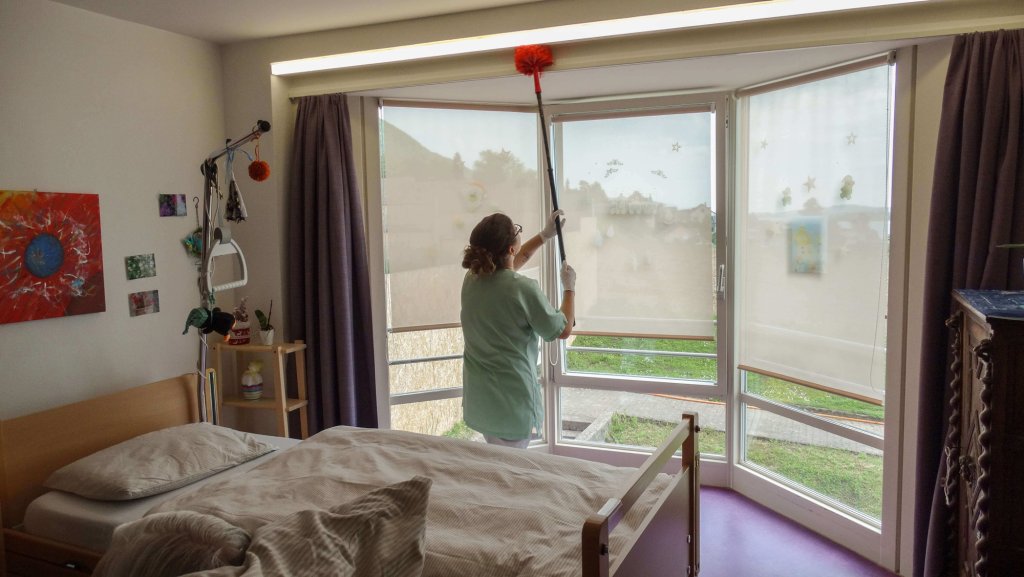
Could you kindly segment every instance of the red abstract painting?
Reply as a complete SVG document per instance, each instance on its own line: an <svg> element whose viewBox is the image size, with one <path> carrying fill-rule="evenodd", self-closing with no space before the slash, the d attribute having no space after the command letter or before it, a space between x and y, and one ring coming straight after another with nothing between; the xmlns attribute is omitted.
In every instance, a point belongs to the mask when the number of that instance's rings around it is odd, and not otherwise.
<svg viewBox="0 0 1024 577"><path fill-rule="evenodd" d="M98 195L87 194L0 190L0 324L99 312L105 311L105 302L100 221Z"/></svg>

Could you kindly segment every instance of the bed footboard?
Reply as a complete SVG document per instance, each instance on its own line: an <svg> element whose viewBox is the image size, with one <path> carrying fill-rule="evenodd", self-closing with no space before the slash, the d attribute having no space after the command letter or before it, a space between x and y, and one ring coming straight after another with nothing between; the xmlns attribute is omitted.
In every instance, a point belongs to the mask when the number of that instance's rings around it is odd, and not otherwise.
<svg viewBox="0 0 1024 577"><path fill-rule="evenodd" d="M697 414L683 413L681 422L672 433L633 476L627 488L619 495L611 499L585 522L582 534L582 551L583 577L644 577L654 575L670 577L696 577L699 571L699 454L696 434L699 430ZM609 534L625 515L680 447L682 451L681 468L658 499L657 504L646 517L626 550L616 552L617 558L614 564L610 563Z"/></svg>

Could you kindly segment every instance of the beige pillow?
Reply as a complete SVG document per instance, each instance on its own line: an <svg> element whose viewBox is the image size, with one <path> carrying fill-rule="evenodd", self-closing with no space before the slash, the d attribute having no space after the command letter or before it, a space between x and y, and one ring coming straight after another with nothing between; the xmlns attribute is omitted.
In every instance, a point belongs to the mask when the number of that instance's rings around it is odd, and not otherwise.
<svg viewBox="0 0 1024 577"><path fill-rule="evenodd" d="M418 475L409 480L375 490L359 498L327 510L303 510L259 528L254 532L243 567L229 566L193 574L188 577L357 577L376 576L399 577L420 577L423 571L426 512L431 480Z"/></svg>
<svg viewBox="0 0 1024 577"><path fill-rule="evenodd" d="M175 577L188 573L218 568L230 565L242 565L251 538L246 531L214 516L187 511L154 514L120 526L115 530L110 547L95 568L92 577Z"/></svg>
<svg viewBox="0 0 1024 577"><path fill-rule="evenodd" d="M115 501L137 499L173 490L273 451L276 447L263 442L250 434L206 423L193 423L169 428L145 434L123 442L78 460L54 472L43 485L48 488L72 493L91 499Z"/></svg>

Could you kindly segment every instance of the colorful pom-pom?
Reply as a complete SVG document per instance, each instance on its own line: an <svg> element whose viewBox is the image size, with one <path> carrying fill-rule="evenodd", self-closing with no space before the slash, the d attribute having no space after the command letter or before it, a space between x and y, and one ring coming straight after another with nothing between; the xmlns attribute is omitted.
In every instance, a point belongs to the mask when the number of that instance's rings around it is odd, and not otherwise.
<svg viewBox="0 0 1024 577"><path fill-rule="evenodd" d="M248 170L250 178L256 181L263 181L269 178L270 174L270 168L267 162L260 160L256 160L249 165Z"/></svg>

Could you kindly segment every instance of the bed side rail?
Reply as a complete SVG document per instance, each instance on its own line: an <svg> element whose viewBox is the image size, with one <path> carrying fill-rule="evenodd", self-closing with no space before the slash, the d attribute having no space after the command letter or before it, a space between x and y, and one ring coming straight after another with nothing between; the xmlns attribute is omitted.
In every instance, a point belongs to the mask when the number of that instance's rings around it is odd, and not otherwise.
<svg viewBox="0 0 1024 577"><path fill-rule="evenodd" d="M582 533L583 577L610 577L609 534L618 524L674 455L677 448L682 448L681 469L665 493L658 502L658 507L678 512L684 511L685 519L672 519L673 523L685 525L685 530L679 533L680 542L675 546L686 552L688 567L685 574L694 577L699 569L699 539L698 535L699 505L699 454L697 441L698 417L695 413L683 413L681 422L656 450L632 476L626 489L619 495L609 499L600 510L590 516L585 522ZM639 532L644 528L659 511L651 511ZM686 503L664 503L668 499L681 499ZM630 551L616 552L620 559L624 558Z"/></svg>

